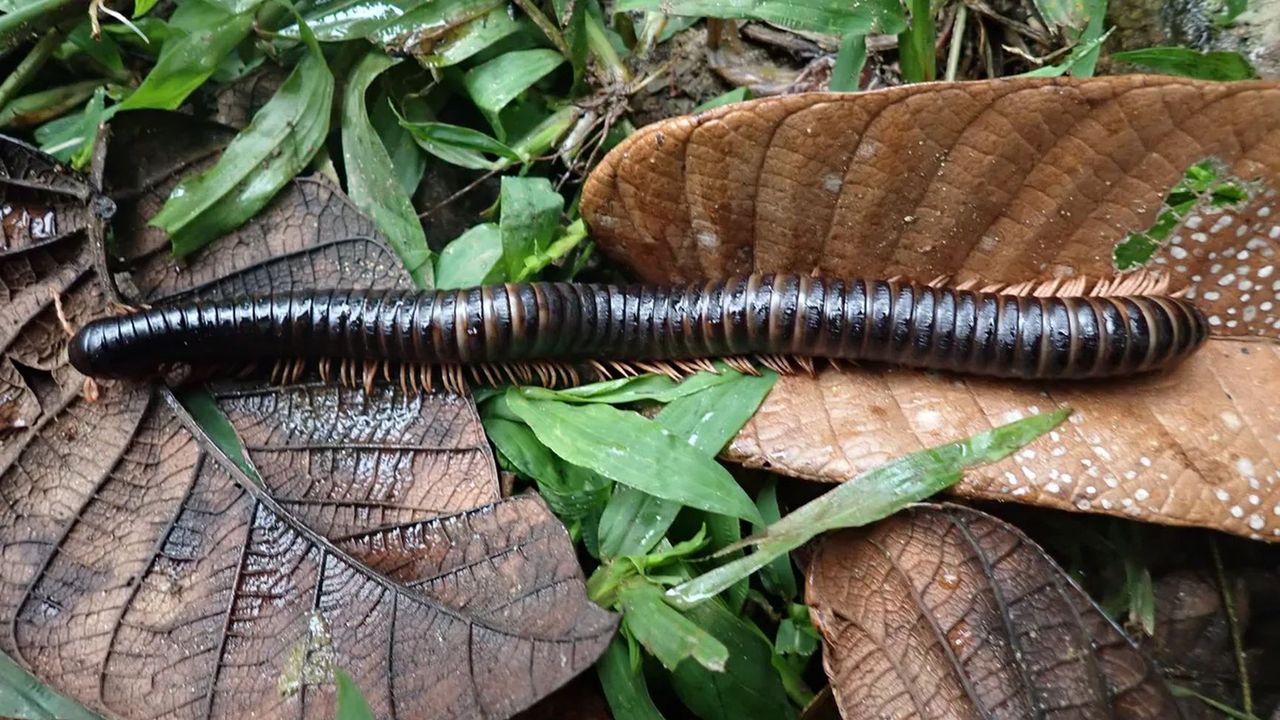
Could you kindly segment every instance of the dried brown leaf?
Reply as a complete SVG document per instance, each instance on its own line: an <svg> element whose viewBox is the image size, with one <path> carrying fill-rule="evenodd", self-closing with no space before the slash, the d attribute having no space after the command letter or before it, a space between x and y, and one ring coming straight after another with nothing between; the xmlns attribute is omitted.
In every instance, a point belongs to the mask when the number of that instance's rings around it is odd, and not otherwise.
<svg viewBox="0 0 1280 720"><path fill-rule="evenodd" d="M805 597L824 640L823 661L844 718L899 717L976 717L1011 718L1055 716L1135 718L1177 718L1177 706L1153 665L1042 550L1013 527L980 512L958 506L923 506L910 509L870 527L839 532L824 539L810 563Z"/></svg>
<svg viewBox="0 0 1280 720"><path fill-rule="evenodd" d="M806 478L840 482L893 456L983 430L1008 418L1069 403L1076 409L1070 425L1001 463L973 473L954 489L961 495L1128 516L1155 522L1206 526L1256 538L1280 539L1280 412L1269 399L1280 394L1280 275L1275 274L1280 225L1275 199L1280 183L1280 84L1261 82L1221 84L1141 76L1090 79L1006 79L988 82L912 86L859 94L811 94L768 99L659 123L634 134L604 161L584 188L583 212L606 252L648 280L674 280L757 270L821 271L842 275L903 276L926 281L941 275L997 282L1114 274L1113 250L1128 234L1150 228L1169 192L1190 165L1211 157L1251 187L1250 199L1240 207L1190 213L1150 263L1169 272L1211 316L1215 336L1201 353L1171 374L1102 384L1007 383L871 367L782 379L759 412L726 451L730 459ZM1248 334L1254 342L1227 341Z"/></svg>
<svg viewBox="0 0 1280 720"><path fill-rule="evenodd" d="M217 397L247 441L263 486L245 476L211 444L168 391L102 381L92 403L80 395L84 380L65 364L65 339L49 289L60 290L64 313L74 327L105 311L106 295L91 271L93 246L75 236L4 259L0 275L15 301L0 306L3 348L39 404L40 413L30 428L2 438L0 463L0 649L59 690L111 717L333 717L333 668L349 671L380 717L505 717L527 707L590 665L614 633L615 619L588 601L570 538L543 504L532 498L497 500L495 471L471 401L444 395L414 397L309 387L223 390ZM135 282L125 282L125 298L156 301L190 292L207 298L245 288L298 289L312 283L399 286L394 257L373 233L346 239L337 232L372 227L326 182L299 181L259 218L178 272L159 244L134 235L123 251L140 262ZM158 164L133 197L144 198L173 177Z"/></svg>

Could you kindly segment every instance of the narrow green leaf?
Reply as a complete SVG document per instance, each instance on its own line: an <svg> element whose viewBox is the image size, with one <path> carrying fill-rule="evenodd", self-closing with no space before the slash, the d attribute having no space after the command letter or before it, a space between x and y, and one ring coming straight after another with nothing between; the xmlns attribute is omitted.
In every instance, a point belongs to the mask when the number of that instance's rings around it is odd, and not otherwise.
<svg viewBox="0 0 1280 720"><path fill-rule="evenodd" d="M194 385L182 389L176 393L176 399L198 424L222 454L243 471L248 477L261 484L260 476L248 458L240 438L234 427L218 405L215 399L204 386Z"/></svg>
<svg viewBox="0 0 1280 720"><path fill-rule="evenodd" d="M15 720L100 720L99 716L75 702L55 692L30 674L4 653L0 651L0 718L11 718Z"/></svg>
<svg viewBox="0 0 1280 720"><path fill-rule="evenodd" d="M357 64L346 84L342 113L342 143L348 183L348 194L355 205L372 219L385 236L419 287L431 287L434 281L430 250L422 227L409 197L394 174L389 154L370 123L365 97L369 86L384 70L400 62L378 51L371 51Z"/></svg>
<svg viewBox="0 0 1280 720"><path fill-rule="evenodd" d="M751 93L748 87L744 86L729 91L709 100L694 108L692 113L699 113L722 106L743 101L750 99Z"/></svg>
<svg viewBox="0 0 1280 720"><path fill-rule="evenodd" d="M478 54L504 39L520 31L522 26L512 15L505 2L499 0L489 12L450 29L436 41L427 44L431 52L425 54L420 51L425 48L410 48L419 63L427 67L440 68L456 65ZM404 16L403 21L409 23L417 22L413 14ZM462 0L453 4L471 3L471 0ZM444 7L447 3L442 1L439 6Z"/></svg>
<svg viewBox="0 0 1280 720"><path fill-rule="evenodd" d="M400 124L400 117L386 94L380 94L373 104L370 113L370 120L377 134L390 157L394 173L401 188L411 199L422 180L426 164L426 156L411 133ZM426 103L420 98L413 97L402 100L408 106L412 106L417 112L425 112Z"/></svg>
<svg viewBox="0 0 1280 720"><path fill-rule="evenodd" d="M683 507L680 503L657 497L625 485L616 485L612 496L603 510L598 528L600 557L607 558L643 555L659 543L673 523Z"/></svg>
<svg viewBox="0 0 1280 720"><path fill-rule="evenodd" d="M654 704L649 692L642 669L637 662L633 662L627 639L619 635L614 637L610 645L595 666L605 696L615 720L664 720L663 716Z"/></svg>
<svg viewBox="0 0 1280 720"><path fill-rule="evenodd" d="M201 26L180 37L171 38L165 42L157 62L139 87L119 105L121 110L152 108L173 110L180 106L190 94L210 77L231 51L247 37L253 26L253 13L229 14L211 5L202 16ZM200 6L204 0L187 0L185 5Z"/></svg>
<svg viewBox="0 0 1280 720"><path fill-rule="evenodd" d="M1065 408L1016 421L956 442L913 453L861 474L803 506L769 527L765 532L748 538L744 543L758 546L753 553L728 563L669 590L668 599L681 606L692 606L717 594L734 583L767 565L779 556L799 547L820 533L837 528L856 527L884 518L911 503L920 501L958 482L964 469L1000 460L1061 423L1070 412Z"/></svg>
<svg viewBox="0 0 1280 720"><path fill-rule="evenodd" d="M868 0L864 2L849 2L845 0L622 0L615 6L618 11L648 10L659 11L672 15L761 20L792 29L837 34L900 33L907 25L899 0Z"/></svg>
<svg viewBox="0 0 1280 720"><path fill-rule="evenodd" d="M842 36L839 46L835 64L833 68L829 85L831 91L840 92L855 92L860 88L861 76L867 55L865 35L857 33L847 33Z"/></svg>
<svg viewBox="0 0 1280 720"><path fill-rule="evenodd" d="M472 227L447 245L442 251L437 262L436 273L436 287L440 289L466 288L501 282L505 279L501 263L502 255L502 244L500 232L496 224L485 223Z"/></svg>
<svg viewBox="0 0 1280 720"><path fill-rule="evenodd" d="M478 108L486 115L499 139L505 139L505 132L497 114L509 103L539 80L544 77L564 62L565 58L556 51L548 49L532 49L505 53L467 72L463 81L466 91Z"/></svg>
<svg viewBox="0 0 1280 720"><path fill-rule="evenodd" d="M553 189L549 179L542 177L533 178L505 176L501 179L500 194L501 212L499 226L502 240L504 261L507 277L518 278L522 276L527 258L546 251L555 237L565 200Z"/></svg>
<svg viewBox="0 0 1280 720"><path fill-rule="evenodd" d="M569 463L591 469L617 482L696 508L753 520L759 520L758 512L746 494L727 471L712 458L690 445L685 436L674 434L656 422L636 413L598 404L574 406L554 401L534 401L510 391L506 397L509 408L532 429L539 441Z"/></svg>
<svg viewBox="0 0 1280 720"><path fill-rule="evenodd" d="M1246 59L1237 52L1221 51L1204 53L1181 47L1155 47L1111 53L1112 60L1132 63L1154 72L1206 80L1229 81L1245 80L1256 77L1255 71Z"/></svg>
<svg viewBox="0 0 1280 720"><path fill-rule="evenodd" d="M154 7L158 0L135 0L133 18L136 19L145 15Z"/></svg>
<svg viewBox="0 0 1280 720"><path fill-rule="evenodd" d="M673 687L680 698L697 716L706 720L785 720L796 717L797 710L789 701L783 684L773 665L774 652L771 642L753 623L728 610L718 601L704 603L685 612L686 617L722 643L728 651L728 661L723 672L711 672L703 666L686 661L677 668L672 677Z"/></svg>
<svg viewBox="0 0 1280 720"><path fill-rule="evenodd" d="M78 53L82 53L118 80L127 80L129 76L125 69L118 45L109 35L103 34L97 39L91 37L91 24L86 20L75 27L66 37L66 42L61 50L55 56L61 59L67 59Z"/></svg>
<svg viewBox="0 0 1280 720"><path fill-rule="evenodd" d="M641 401L652 401L664 404L724 383L733 382L737 377L736 373L721 373L699 372L677 383L664 375L649 374L633 377L621 378L558 390L532 386L520 388L520 392L527 398L537 400L556 400L569 403L590 403L623 404Z"/></svg>
<svg viewBox="0 0 1280 720"><path fill-rule="evenodd" d="M1068 73L1077 74L1077 68L1082 68L1077 76L1086 76L1092 73L1092 66L1096 61L1097 53L1112 31L1107 31L1107 33L1088 41L1083 41L1079 43L1062 63L1043 67L1021 74L1027 77L1058 77Z"/></svg>
<svg viewBox="0 0 1280 720"><path fill-rule="evenodd" d="M784 600L791 601L799 595L798 584L789 554L781 554L761 569L760 580L765 589ZM777 480L771 476L756 498L756 504L766 524L774 524L782 518L777 500ZM765 531L766 527L757 525L754 530L758 533Z"/></svg>
<svg viewBox="0 0 1280 720"><path fill-rule="evenodd" d="M724 643L667 604L660 588L640 578L624 583L618 594L626 628L637 641L669 670L676 670L687 659L699 666L718 672L723 672L730 655Z"/></svg>
<svg viewBox="0 0 1280 720"><path fill-rule="evenodd" d="M903 79L908 83L928 82L936 79L936 34L931 4L931 0L909 0L911 13L910 24L899 36L899 58Z"/></svg>
<svg viewBox="0 0 1280 720"><path fill-rule="evenodd" d="M336 686L336 720L374 720L374 714L366 699L352 678L344 671L340 669L335 669L334 674Z"/></svg>
<svg viewBox="0 0 1280 720"><path fill-rule="evenodd" d="M305 16L306 24L320 42L340 42L368 37L383 25L400 17L429 0L337 0L320 3ZM294 24L280 30L281 35L287 38L301 38L300 25Z"/></svg>
<svg viewBox="0 0 1280 720"><path fill-rule="evenodd" d="M579 218L567 227L543 250L536 250L531 254L525 257L521 272L512 280L516 282L523 282L532 278L544 269L566 256L586 239L587 233L584 219Z"/></svg>
<svg viewBox="0 0 1280 720"><path fill-rule="evenodd" d="M719 375L700 373L675 386L677 390L693 386L701 377L697 392L684 393L666 398L653 397L662 400L669 399L670 403L655 417L655 421L672 433L687 439L691 445L710 456L716 455L752 416L777 379L777 374L767 371L760 377L746 376L721 366ZM622 488L615 492L600 519L601 554L606 557L637 555L647 552L664 536L681 509L681 505L674 500L655 497L629 488Z"/></svg>
<svg viewBox="0 0 1280 720"><path fill-rule="evenodd" d="M536 437L526 425L486 414L483 420L487 434L505 460L521 475L534 480L540 493L557 516L566 521L582 519L598 514L604 507L611 486L608 480L591 471L561 463Z"/></svg>
<svg viewBox="0 0 1280 720"><path fill-rule="evenodd" d="M448 163L475 170L493 170L508 166L512 162L523 162L524 158L509 146L479 131L470 128L438 122L412 122L403 119L401 123L423 150ZM499 159L491 160L485 154L497 155Z"/></svg>
<svg viewBox="0 0 1280 720"><path fill-rule="evenodd" d="M251 122L228 146L214 167L197 176L185 179L173 190L165 204L149 223L166 231L171 237L175 255L188 255L257 214L316 154L328 132L334 80L317 45L311 43L309 50L269 102L257 112Z"/></svg>

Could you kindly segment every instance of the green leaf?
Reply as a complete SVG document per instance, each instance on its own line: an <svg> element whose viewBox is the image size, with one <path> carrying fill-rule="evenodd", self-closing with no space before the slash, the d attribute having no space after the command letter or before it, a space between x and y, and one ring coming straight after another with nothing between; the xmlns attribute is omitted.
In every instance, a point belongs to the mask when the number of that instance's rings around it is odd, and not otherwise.
<svg viewBox="0 0 1280 720"><path fill-rule="evenodd" d="M596 671L610 709L615 720L664 720L661 713L654 704L647 687L642 669L632 656L627 639L619 635L614 637L608 648L596 664Z"/></svg>
<svg viewBox="0 0 1280 720"><path fill-rule="evenodd" d="M583 519L597 514L603 507L608 496L610 484L606 479L594 472L562 463L541 443L527 426L486 413L483 421L487 434L501 455L520 475L534 480L540 493L557 516L566 521Z"/></svg>
<svg viewBox="0 0 1280 720"><path fill-rule="evenodd" d="M496 224L486 223L474 226L447 245L440 254L436 269L436 287L440 289L466 288L501 282L505 279L501 266L502 244L500 232Z"/></svg>
<svg viewBox="0 0 1280 720"><path fill-rule="evenodd" d="M422 179L426 164L426 157L418 145L412 134L400 124L400 118L389 98L383 94L373 105L370 114L370 120L377 134L390 156L394 173L402 190L410 197L415 193ZM425 109L425 102L420 98L405 98L404 103L413 105L417 110Z"/></svg>
<svg viewBox="0 0 1280 720"><path fill-rule="evenodd" d="M1248 0L1224 0L1222 4L1222 8L1220 12L1214 15L1213 19L1214 23L1220 27L1230 27L1237 17L1247 10L1248 4Z"/></svg>
<svg viewBox="0 0 1280 720"><path fill-rule="evenodd" d="M400 17L429 0L339 0L321 3L305 16L306 23L319 42L340 42L368 37L383 25ZM294 24L280 30L280 34L287 38L301 38L300 25Z"/></svg>
<svg viewBox="0 0 1280 720"><path fill-rule="evenodd" d="M445 25L449 28L436 41L428 43L431 53L415 55L418 62L426 67L439 68L455 65L468 59L521 30L522 25L513 18L504 1L486 3L495 7L487 13L458 25ZM471 12L465 6L477 5L473 0L446 0L438 3L439 12L443 13L445 8L457 7L462 12ZM401 20L406 23L417 23L418 14L409 14ZM406 32L413 33L421 24L409 24ZM429 5L418 12L420 14L432 9ZM409 36L417 40L417 34Z"/></svg>
<svg viewBox="0 0 1280 720"><path fill-rule="evenodd" d="M722 106L747 100L751 97L750 88L743 86L729 91L709 100L694 108L692 113L699 113Z"/></svg>
<svg viewBox="0 0 1280 720"><path fill-rule="evenodd" d="M505 139L505 131L497 115L509 103L539 80L544 77L564 62L565 58L556 51L548 49L533 49L505 53L467 72L463 81L466 91L476 105L488 119L499 139Z"/></svg>
<svg viewBox="0 0 1280 720"><path fill-rule="evenodd" d="M1091 40L1079 42L1062 63L1043 67L1021 74L1027 77L1058 77L1068 73L1084 76L1092 73L1092 63L1096 62L1097 52L1110 34L1111 30L1106 33ZM1077 74L1076 70L1078 67L1088 71Z"/></svg>
<svg viewBox="0 0 1280 720"><path fill-rule="evenodd" d="M198 424L222 454L244 472L246 476L262 485L260 476L248 458L240 438L234 427L219 406L214 398L204 386L195 385L178 390L176 399Z"/></svg>
<svg viewBox="0 0 1280 720"><path fill-rule="evenodd" d="M543 250L536 250L524 258L522 270L512 281L519 282L524 282L535 276L544 269L569 254L573 249L581 244L587 238L587 232L584 219L579 218L566 228Z"/></svg>
<svg viewBox="0 0 1280 720"><path fill-rule="evenodd" d="M532 178L505 176L501 179L500 201L501 212L499 225L503 248L504 261L507 278L520 278L523 274L527 258L546 251L556 234L565 200L553 189L549 179L542 177Z"/></svg>
<svg viewBox="0 0 1280 720"><path fill-rule="evenodd" d="M796 709L789 701L783 684L773 665L774 652L771 642L753 623L729 611L719 602L708 602L685 612L685 616L722 643L728 651L728 661L723 672L710 672L704 667L691 662L682 663L672 675L673 686L678 696L693 713L704 720L785 720L796 716Z"/></svg>
<svg viewBox="0 0 1280 720"><path fill-rule="evenodd" d="M1064 408L1010 423L960 441L913 453L861 474L803 506L743 543L758 546L752 554L725 564L668 591L668 599L681 606L692 606L717 594L734 583L767 565L776 558L799 547L820 533L837 528L856 527L884 518L911 503L922 500L959 481L964 469L1000 460L1061 423L1070 412Z"/></svg>
<svg viewBox="0 0 1280 720"><path fill-rule="evenodd" d="M1256 77L1255 71L1246 59L1237 52L1221 51L1204 53L1181 47L1155 47L1143 49L1117 52L1111 54L1113 60L1132 63L1154 72L1206 80L1231 81L1250 79Z"/></svg>
<svg viewBox="0 0 1280 720"><path fill-rule="evenodd" d="M374 720L374 715L372 709L354 681L346 672L340 669L335 669L334 674L336 686L336 720Z"/></svg>
<svg viewBox="0 0 1280 720"><path fill-rule="evenodd" d="M268 103L257 112L248 126L232 141L213 168L195 177L186 179L175 188L158 214L149 223L166 231L171 237L175 255L188 255L257 214L311 159L320 148L328 132L334 80L317 45L311 43L308 52Z"/></svg>
<svg viewBox="0 0 1280 720"><path fill-rule="evenodd" d="M865 35L856 33L847 33L841 38L835 64L832 70L829 89L835 92L854 92L859 89L862 71L867 57Z"/></svg>
<svg viewBox="0 0 1280 720"><path fill-rule="evenodd" d="M35 678L4 653L0 651L0 718L11 718L15 720L100 720L99 716L75 702L55 692Z"/></svg>
<svg viewBox="0 0 1280 720"><path fill-rule="evenodd" d="M188 15L195 15L199 9L199 25L184 36L171 38L165 42L157 62L139 87L119 105L121 110L152 108L172 110L178 108L190 94L210 77L228 55L247 37L253 26L253 13L229 14L201 0L188 0L183 5ZM170 27L178 27L178 21L173 21Z"/></svg>
<svg viewBox="0 0 1280 720"><path fill-rule="evenodd" d="M508 392L506 398L509 408L531 428L540 442L569 463L590 469L617 482L696 508L753 520L759 520L758 510L727 470L706 454L691 446L685 436L674 434L655 421L635 413L597 404L575 406L553 401L535 401L524 398L517 392Z"/></svg>
<svg viewBox="0 0 1280 720"><path fill-rule="evenodd" d="M899 36L899 58L903 79L909 83L927 82L936 79L936 34L930 0L909 0L911 12L910 24Z"/></svg>
<svg viewBox="0 0 1280 720"><path fill-rule="evenodd" d="M139 18L145 15L154 7L158 0L135 0L133 18Z"/></svg>
<svg viewBox="0 0 1280 720"><path fill-rule="evenodd" d="M795 30L838 34L899 33L907 27L899 0L865 0L861 2L849 2L845 0L620 0L614 8L619 11L648 10L660 11L672 15L761 20Z"/></svg>
<svg viewBox="0 0 1280 720"><path fill-rule="evenodd" d="M401 119L401 123L423 150L448 163L473 170L494 170L509 166L511 162L524 162L523 158L515 150L482 132L467 127L438 122L412 122ZM497 155L500 159L490 160L485 154Z"/></svg>
<svg viewBox="0 0 1280 720"><path fill-rule="evenodd" d="M765 589L784 600L791 601L799 595L798 585L789 554L781 554L760 570L760 580ZM776 478L770 477L756 498L756 504L767 525L779 522L781 515L777 500L777 483ZM762 526L756 526L754 531L758 533L767 529Z"/></svg>
<svg viewBox="0 0 1280 720"><path fill-rule="evenodd" d="M537 400L556 400L569 403L590 403L623 404L641 401L652 401L666 404L685 396L700 392L720 384L733 382L738 377L736 373L723 372L718 374L707 372L699 372L678 383L663 375L650 374L616 379L569 388L556 390L539 387L524 387L519 390L527 398Z"/></svg>
<svg viewBox="0 0 1280 720"><path fill-rule="evenodd" d="M788 616L779 624L775 646L777 653L784 655L794 655L802 657L809 657L817 651L820 644L820 638L811 621L808 606L793 603L788 606Z"/></svg>
<svg viewBox="0 0 1280 720"><path fill-rule="evenodd" d="M92 37L90 23L86 20L75 27L66 37L66 43L56 56L60 59L66 59L81 52L111 74L114 79L125 79L129 77L125 69L118 45L110 36L104 34L96 40Z"/></svg>
<svg viewBox="0 0 1280 720"><path fill-rule="evenodd" d="M624 584L619 590L618 596L626 628L635 639L668 670L676 670L687 658L700 667L723 673L729 658L729 652L725 644L666 603L660 588L640 578L636 578Z"/></svg>
<svg viewBox="0 0 1280 720"><path fill-rule="evenodd" d="M777 375L769 370L759 377L743 375L721 365L719 375L700 373L684 381L675 390L691 386L702 376L706 378L697 392L677 395L654 419L672 434L687 438L691 445L710 456L716 455L753 415L776 381ZM659 498L627 487L615 492L600 519L600 551L605 558L646 553L663 537L681 509L680 502Z"/></svg>
<svg viewBox="0 0 1280 720"><path fill-rule="evenodd" d="M263 0L209 0L211 3L216 5L227 12L232 14L245 13L254 10L265 1Z"/></svg>
<svg viewBox="0 0 1280 720"><path fill-rule="evenodd" d="M624 485L617 485L601 515L598 529L599 537L599 553L602 558L612 558L643 555L659 543L673 523L683 507L680 503L660 498Z"/></svg>
<svg viewBox="0 0 1280 720"><path fill-rule="evenodd" d="M434 281L430 250L422 227L409 197L394 174L389 154L370 122L365 99L368 88L383 71L400 62L378 51L371 51L363 57L353 70L346 84L342 112L342 144L348 184L348 194L355 205L372 219L391 245L419 287L431 287Z"/></svg>

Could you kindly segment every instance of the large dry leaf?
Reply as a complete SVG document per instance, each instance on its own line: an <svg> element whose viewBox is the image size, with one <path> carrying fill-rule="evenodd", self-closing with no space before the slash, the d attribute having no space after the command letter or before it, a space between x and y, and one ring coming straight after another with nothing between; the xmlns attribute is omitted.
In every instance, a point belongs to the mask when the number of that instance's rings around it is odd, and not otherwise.
<svg viewBox="0 0 1280 720"><path fill-rule="evenodd" d="M111 205L98 196L89 180L72 171L64 165L25 143L0 135L0 222L0 256L25 250L85 231L91 223L100 222L99 215L109 213Z"/></svg>
<svg viewBox="0 0 1280 720"><path fill-rule="evenodd" d="M1004 282L1063 276L1114 274L1112 250L1130 233L1150 228L1166 195L1191 165L1213 157L1252 188L1251 198L1239 208L1197 208L1151 261L1170 272L1210 314L1215 340L1173 373L1107 383L1069 384L1001 382L875 367L784 379L727 450L730 459L808 478L838 482L894 456L977 432L1015 417L1068 403L1077 409L1069 425L998 465L970 474L956 489L957 494L1215 528L1256 538L1280 539L1280 411L1271 399L1280 395L1280 275L1275 271L1280 224L1274 201L1280 182L1280 85L1262 82L1215 84L1168 78L1131 76L1083 80L1016 79L960 84L932 84L857 94L811 94L762 100L659 123L634 134L604 161L584 188L583 212L605 251L648 280L684 279L755 270L788 270L929 279L942 274Z"/></svg>
<svg viewBox="0 0 1280 720"><path fill-rule="evenodd" d="M1043 551L1013 527L980 512L957 506L920 506L864 529L843 531L822 540L809 566L805 596L824 641L823 661L843 716L848 719L902 717L954 718L1099 717L1124 718L1177 718L1177 706L1152 664Z"/></svg>
<svg viewBox="0 0 1280 720"><path fill-rule="evenodd" d="M33 301L0 306L0 324L8 333L6 353L34 395L39 411L28 429L3 437L0 469L0 648L58 689L111 717L333 717L332 668L343 667L356 679L380 717L503 717L525 708L591 664L612 635L615 619L588 601L570 539L544 505L533 497L498 501L495 472L472 403L440 394L413 398L303 387L222 392L218 398L250 442L248 453L264 483L260 486L216 452L168 391L102 382L95 403L80 397L81 379L65 362L65 338L51 300ZM312 283L393 286L400 281L392 255L375 237L329 237L360 217L327 182L298 182L245 231L230 236L178 273L146 237L134 288L152 300L191 292L210 297L244 287L295 289ZM105 298L85 256L95 249L78 235L4 260L0 272L19 296L61 288L62 308L73 326L104 310ZM394 417L404 435L376 423ZM330 403L303 416L301 403ZM40 260L58 250L63 262Z"/></svg>

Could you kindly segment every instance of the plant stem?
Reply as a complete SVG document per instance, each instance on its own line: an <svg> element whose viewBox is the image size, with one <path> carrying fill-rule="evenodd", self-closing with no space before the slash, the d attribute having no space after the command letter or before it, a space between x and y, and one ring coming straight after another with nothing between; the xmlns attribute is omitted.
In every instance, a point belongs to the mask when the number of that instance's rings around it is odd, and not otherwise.
<svg viewBox="0 0 1280 720"><path fill-rule="evenodd" d="M1253 717L1253 707L1251 687L1241 628L1236 614L1233 595L1230 588L1216 539L1210 535L1209 543L1217 576L1223 606L1230 630L1233 644L1233 651L1239 677L1242 707L1243 714Z"/></svg>
<svg viewBox="0 0 1280 720"><path fill-rule="evenodd" d="M567 59L571 58L571 53L561 33L555 25L532 0L515 0L516 4L522 9L534 24L538 27L561 54Z"/></svg>
<svg viewBox="0 0 1280 720"><path fill-rule="evenodd" d="M957 75L960 56L963 43L963 38L966 27L968 10L967 5L962 2L958 8L951 35L945 77L946 81L955 81Z"/></svg>
<svg viewBox="0 0 1280 720"><path fill-rule="evenodd" d="M23 42L22 35L28 31L30 24L37 20L46 19L49 14L66 6L78 3L83 0L34 0L27 5L0 17L0 54L6 53Z"/></svg>
<svg viewBox="0 0 1280 720"><path fill-rule="evenodd" d="M61 43L63 34L59 28L55 27L47 31L8 77L0 85L0 109L4 108L31 80Z"/></svg>

